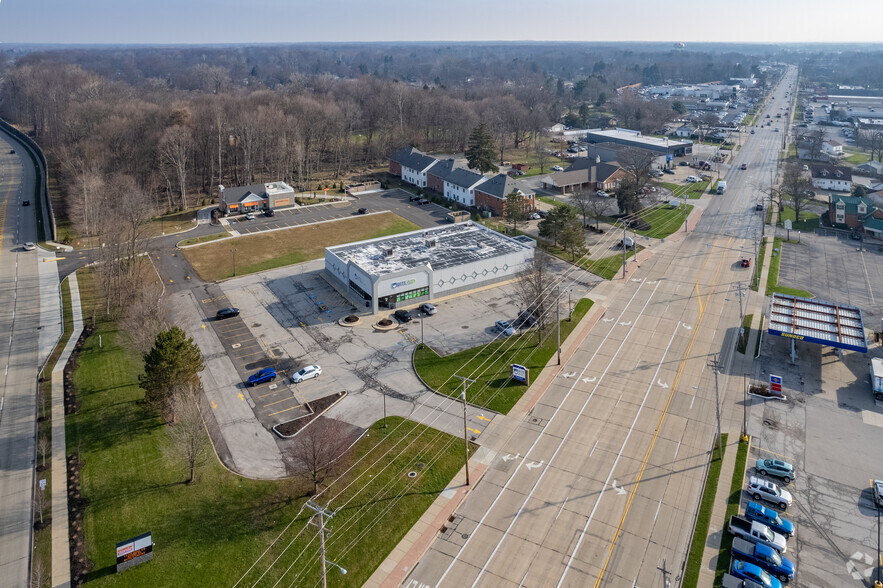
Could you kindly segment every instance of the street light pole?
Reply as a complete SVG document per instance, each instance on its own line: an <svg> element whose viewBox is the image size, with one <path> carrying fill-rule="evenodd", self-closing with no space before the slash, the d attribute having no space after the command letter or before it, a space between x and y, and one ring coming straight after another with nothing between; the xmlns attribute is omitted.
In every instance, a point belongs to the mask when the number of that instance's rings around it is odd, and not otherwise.
<svg viewBox="0 0 883 588"><path fill-rule="evenodd" d="M475 382L475 380L459 375L454 375L455 378L461 379L463 385L463 389L461 393L461 398L463 407L464 454L464 462L466 477L466 485L470 486L469 466L468 465L469 451L467 427L466 402L466 389L468 385Z"/></svg>

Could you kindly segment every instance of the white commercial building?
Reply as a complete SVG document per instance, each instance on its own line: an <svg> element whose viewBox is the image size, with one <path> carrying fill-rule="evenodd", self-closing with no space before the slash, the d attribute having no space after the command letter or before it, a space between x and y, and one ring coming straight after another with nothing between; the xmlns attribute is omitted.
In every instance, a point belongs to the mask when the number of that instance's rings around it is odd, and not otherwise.
<svg viewBox="0 0 883 588"><path fill-rule="evenodd" d="M326 248L325 253L325 270L330 279L355 305L368 308L375 314L379 309L406 306L512 279L528 267L533 260L536 242L513 239L470 221L454 225L444 226Z"/></svg>

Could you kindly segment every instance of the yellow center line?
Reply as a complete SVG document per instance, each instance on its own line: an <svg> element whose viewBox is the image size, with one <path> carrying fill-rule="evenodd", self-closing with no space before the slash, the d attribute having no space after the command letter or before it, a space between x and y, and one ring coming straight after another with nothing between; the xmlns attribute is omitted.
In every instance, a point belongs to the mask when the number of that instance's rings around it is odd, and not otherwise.
<svg viewBox="0 0 883 588"><path fill-rule="evenodd" d="M700 311L698 320L693 329L693 333L680 365L669 395L654 434L647 450L637 477L629 496L625 509L610 545L607 556L594 586L598 588L602 580L625 521L649 460L650 456L660 432L681 376L688 360L695 340L704 317L704 310L700 304ZM713 280L709 288L708 301L713 292L726 257L722 256ZM713 252L706 258L706 263ZM728 241L728 247L733 238ZM697 280L697 295L698 293L698 278Z"/></svg>

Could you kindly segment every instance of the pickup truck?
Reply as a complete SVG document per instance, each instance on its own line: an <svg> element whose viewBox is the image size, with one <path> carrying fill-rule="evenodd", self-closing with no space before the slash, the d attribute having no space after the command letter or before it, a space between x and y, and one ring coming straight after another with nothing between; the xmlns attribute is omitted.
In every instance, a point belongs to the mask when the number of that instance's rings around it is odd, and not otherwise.
<svg viewBox="0 0 883 588"><path fill-rule="evenodd" d="M728 531L735 536L743 538L751 543L767 545L781 554L786 552L787 548L785 538L780 534L776 533L769 529L766 525L734 515L731 518L728 525Z"/></svg>
<svg viewBox="0 0 883 588"><path fill-rule="evenodd" d="M768 526L771 530L782 535L787 539L794 535L795 525L790 520L782 518L777 511L754 502L749 502L745 510L744 518L761 523Z"/></svg>
<svg viewBox="0 0 883 588"><path fill-rule="evenodd" d="M722 588L764 588L763 586L753 581L741 579L729 574L724 574L722 581Z"/></svg>
<svg viewBox="0 0 883 588"><path fill-rule="evenodd" d="M765 545L751 543L736 536L733 541L732 550L733 557L757 565L782 581L789 581L793 578L795 571L794 563L783 557L773 549Z"/></svg>

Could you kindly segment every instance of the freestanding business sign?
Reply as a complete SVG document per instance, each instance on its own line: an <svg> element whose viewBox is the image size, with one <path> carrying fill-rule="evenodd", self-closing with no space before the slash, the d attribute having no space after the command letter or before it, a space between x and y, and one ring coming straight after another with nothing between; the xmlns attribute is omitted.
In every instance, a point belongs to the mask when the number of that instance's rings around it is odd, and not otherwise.
<svg viewBox="0 0 883 588"><path fill-rule="evenodd" d="M512 370L512 378L516 380L524 383L529 386L529 369L524 366L516 364L511 364Z"/></svg>
<svg viewBox="0 0 883 588"><path fill-rule="evenodd" d="M121 571L152 559L152 548L153 546L151 533L149 532L120 543L116 544L117 562L117 572Z"/></svg>
<svg viewBox="0 0 883 588"><path fill-rule="evenodd" d="M782 390L782 378L779 376L770 374L770 388L771 392L776 392L781 396Z"/></svg>

